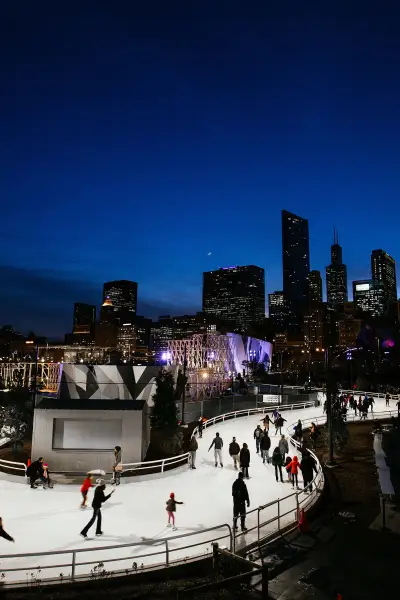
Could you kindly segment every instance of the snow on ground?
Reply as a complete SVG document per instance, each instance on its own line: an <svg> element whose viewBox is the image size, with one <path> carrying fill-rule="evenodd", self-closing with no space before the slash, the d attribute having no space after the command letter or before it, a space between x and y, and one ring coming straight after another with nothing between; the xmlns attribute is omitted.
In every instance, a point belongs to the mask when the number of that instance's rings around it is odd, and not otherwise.
<svg viewBox="0 0 400 600"><path fill-rule="evenodd" d="M81 510L79 486L58 484L53 490L30 489L29 485L0 479L1 514L6 531L15 538L15 546L0 538L0 573L5 572L7 581L27 580L41 567L40 578L66 576L71 573L72 550L79 550L76 555L76 574L87 574L99 560L104 562L107 570L131 569L134 564L147 566L166 562L164 539L168 539L169 562L206 554L211 551L211 541L221 536L220 545L230 547L227 527L205 533L201 530L224 524L232 525L232 505L231 486L237 475L228 453L228 446L234 435L241 446L246 441L251 451L250 478L247 482L251 505L249 511L280 498L291 497L280 502L281 525L293 521L296 504L296 498L289 483L276 483L273 466L264 464L256 453L253 432L262 415L254 415L231 420L206 428L199 443L196 461L196 470L182 469L159 478L146 481L135 481L119 486L114 494L103 506L103 537L95 538L95 526L89 531L89 540L83 540L78 534L92 515L92 509ZM293 424L299 419L307 419L322 415L322 407L286 411L282 413L287 420L286 426ZM165 505L171 491L177 499L184 502L184 506L178 505L176 515L177 532L166 528L167 516ZM215 468L213 451L207 451L217 430L224 441L224 468ZM248 515L246 524L250 531L237 537L238 544L246 545L257 538L257 511ZM277 516L277 504L260 512L260 524ZM62 551L67 554L42 556L18 557L14 554L49 552ZM280 440L271 429L271 452ZM276 522L264 526L262 535L277 528ZM99 548L125 544L131 546L112 550L103 550ZM384 400L376 400L375 411L384 410ZM3 570L21 567L22 571L7 572ZM300 503L306 499L304 493L299 493ZM89 565L81 566L77 564L86 561ZM44 567L66 565L49 569ZM179 549L190 544L194 547ZM97 548L92 552L86 552L91 548ZM302 489L301 474L299 484Z"/></svg>

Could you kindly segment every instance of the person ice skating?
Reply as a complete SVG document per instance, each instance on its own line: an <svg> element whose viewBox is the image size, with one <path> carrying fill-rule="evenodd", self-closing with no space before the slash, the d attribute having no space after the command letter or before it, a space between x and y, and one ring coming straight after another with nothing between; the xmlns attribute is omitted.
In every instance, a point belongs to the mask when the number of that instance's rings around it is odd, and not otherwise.
<svg viewBox="0 0 400 600"><path fill-rule="evenodd" d="M51 481L50 474L47 463L43 463L39 479L42 483L44 489L48 488L52 489L53 486Z"/></svg>
<svg viewBox="0 0 400 600"><path fill-rule="evenodd" d="M223 441L218 432L217 431L216 435L209 448L209 452L214 445L215 468L216 467L218 466L218 460L222 469L223 465L222 458L222 455Z"/></svg>
<svg viewBox="0 0 400 600"><path fill-rule="evenodd" d="M304 488L307 492L312 492L312 487L313 471L318 472L315 462L312 456L308 452L303 455L300 465L300 468L302 472L303 476Z"/></svg>
<svg viewBox="0 0 400 600"><path fill-rule="evenodd" d="M86 475L86 476L81 487L81 491L82 499L81 508L86 508L87 506L87 498L88 492L91 487L93 487L92 480L92 476L90 475Z"/></svg>
<svg viewBox="0 0 400 600"><path fill-rule="evenodd" d="M269 431L269 427L271 422L270 416L266 414L261 421L263 422L264 428L267 431Z"/></svg>
<svg viewBox="0 0 400 600"><path fill-rule="evenodd" d="M279 448L280 451L283 459L285 459L285 455L289 452L289 448L287 440L284 435L285 434L282 434L278 444Z"/></svg>
<svg viewBox="0 0 400 600"><path fill-rule="evenodd" d="M246 443L243 443L243 447L240 451L239 459L240 457L240 466L242 471L245 478L249 479L249 471L248 471L250 463L250 452Z"/></svg>
<svg viewBox="0 0 400 600"><path fill-rule="evenodd" d="M89 530L97 519L96 530L96 535L99 536L103 534L101 526L102 522L101 507L104 502L108 500L115 491L116 490L112 490L110 494L106 495L103 493L106 487L105 483L103 479L98 479L96 482L96 486L92 503L93 513L92 517L88 523L81 532L80 535L85 538L87 538L87 534Z"/></svg>
<svg viewBox="0 0 400 600"><path fill-rule="evenodd" d="M203 430L204 426L203 422L203 418L199 416L198 425L197 427L198 429L199 438L202 438Z"/></svg>
<svg viewBox="0 0 400 600"><path fill-rule="evenodd" d="M277 483L278 481L278 473L279 471L280 481L283 483L282 467L284 463L284 460L280 451L279 447L276 447L273 452L272 457L272 463L275 469L275 475Z"/></svg>
<svg viewBox="0 0 400 600"><path fill-rule="evenodd" d="M280 435L283 432L281 431L284 424L285 421L286 423L286 419L283 418L282 415L278 414L278 416L274 423L276 431L275 430L275 435L278 435L278 430Z"/></svg>
<svg viewBox="0 0 400 600"><path fill-rule="evenodd" d="M169 498L166 503L166 508L168 515L168 522L167 526L171 528L171 524L173 530L177 530L177 527L175 525L175 517L174 513L176 512L176 505L179 504L185 504L182 502L180 502L175 499L175 495L172 491Z"/></svg>
<svg viewBox="0 0 400 600"><path fill-rule="evenodd" d="M272 418L274 422L275 422L279 415L279 413L277 409L275 408L272 413Z"/></svg>
<svg viewBox="0 0 400 600"><path fill-rule="evenodd" d="M233 439L229 446L229 453L233 460L234 464L234 468L237 470L239 462L240 447L238 443L237 442L235 437L233 437Z"/></svg>
<svg viewBox="0 0 400 600"><path fill-rule="evenodd" d="M241 522L241 528L242 532L248 531L245 525L246 513L246 502L248 507L250 507L250 502L247 487L244 481L244 475L242 472L238 472L238 477L233 484L232 487L234 526L234 530L237 531L237 520L240 516Z"/></svg>
<svg viewBox="0 0 400 600"><path fill-rule="evenodd" d="M294 435L297 440L298 441L300 442L302 438L302 424L300 419L299 419L294 429Z"/></svg>
<svg viewBox="0 0 400 600"><path fill-rule="evenodd" d="M263 460L263 464L265 464L265 462L269 463L269 452L271 445L271 440L268 434L268 431L265 431L260 443L261 456Z"/></svg>
<svg viewBox="0 0 400 600"><path fill-rule="evenodd" d="M196 452L198 448L198 443L195 436L193 434L192 436L189 443L190 461L190 468L192 469L196 469L195 463L196 461Z"/></svg>
<svg viewBox="0 0 400 600"><path fill-rule="evenodd" d="M298 482L298 474L299 464L297 456L294 456L292 460L287 466L288 467L285 468L290 469L291 476L292 486L294 489L294 487L296 483L296 488L299 489Z"/></svg>
<svg viewBox="0 0 400 600"><path fill-rule="evenodd" d="M44 461L43 457L39 457L37 460L32 463L27 467L26 474L30 480L30 487L33 489L37 487L35 483L42 475L43 471L43 465Z"/></svg>
<svg viewBox="0 0 400 600"><path fill-rule="evenodd" d="M13 542L15 542L15 540L4 530L3 525L2 519L0 516L0 536L8 541Z"/></svg>
<svg viewBox="0 0 400 600"><path fill-rule="evenodd" d="M285 466L284 464L288 477L288 481L290 484L291 480L291 467L290 467L292 460L290 456L287 456L285 460Z"/></svg>
<svg viewBox="0 0 400 600"><path fill-rule="evenodd" d="M256 442L256 453L259 453L260 449L260 445L262 434L263 433L261 428L260 425L257 425L257 427L254 432L253 436Z"/></svg>
<svg viewBox="0 0 400 600"><path fill-rule="evenodd" d="M317 446L318 439L320 435L320 432L317 426L314 422L311 423L310 434L310 438L312 442L312 447L315 449Z"/></svg>
<svg viewBox="0 0 400 600"><path fill-rule="evenodd" d="M386 407L389 407L390 403L390 395L388 392L385 397L386 405Z"/></svg>
<svg viewBox="0 0 400 600"><path fill-rule="evenodd" d="M122 450L120 446L115 446L114 451L113 477L111 483L116 485L120 485L120 480L122 469Z"/></svg>

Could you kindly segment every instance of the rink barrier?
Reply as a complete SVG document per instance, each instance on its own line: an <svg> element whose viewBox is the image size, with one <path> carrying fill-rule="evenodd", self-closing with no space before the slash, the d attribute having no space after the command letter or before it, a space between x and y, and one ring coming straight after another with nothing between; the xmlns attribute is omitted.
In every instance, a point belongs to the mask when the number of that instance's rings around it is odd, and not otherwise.
<svg viewBox="0 0 400 600"><path fill-rule="evenodd" d="M3 564L4 559L28 558L28 565L17 567L0 569L0 574L23 572L31 576L31 580L25 581L19 580L12 582L8 582L6 576L2 579L2 585L21 587L43 584L62 583L67 581L74 582L90 579L97 579L93 575L99 564L112 563L124 561L128 561L129 566L102 575L100 570L98 574L98 579L113 576L123 576L129 574L151 570L176 566L183 563L212 555L212 543L224 541L230 552L234 548L232 527L226 523L190 533L182 534L166 538L157 538L156 544L153 539L139 542L97 547L34 553L0 555L0 560ZM164 545L163 549L159 551L136 555L131 552L126 556L115 556L111 558L85 560L79 561L78 557L84 553L112 551L111 555L124 548L135 548L146 547L150 545ZM173 543L182 538L188 539L196 535L215 531L225 529L225 533L216 537L214 535L209 539L183 546L172 547ZM45 556L55 556L70 557L68 561L50 565L36 564L32 561L29 565L29 559L38 559ZM206 545L206 549L202 554L176 559L172 557L173 553ZM158 557L157 562L146 565L142 564L138 566L139 559L146 559L150 557ZM54 574L42 580L44 570L56 570ZM93 567L88 572L79 572L81 567ZM59 569L70 569L69 574L60 573ZM40 573L40 579L36 576L35 571ZM164 560L159 560L161 556Z"/></svg>
<svg viewBox="0 0 400 600"><path fill-rule="evenodd" d="M25 463L19 462L10 461L2 459L0 459L0 469L8 469L12 471L17 471L17 473L13 473L13 474L25 476L27 467Z"/></svg>

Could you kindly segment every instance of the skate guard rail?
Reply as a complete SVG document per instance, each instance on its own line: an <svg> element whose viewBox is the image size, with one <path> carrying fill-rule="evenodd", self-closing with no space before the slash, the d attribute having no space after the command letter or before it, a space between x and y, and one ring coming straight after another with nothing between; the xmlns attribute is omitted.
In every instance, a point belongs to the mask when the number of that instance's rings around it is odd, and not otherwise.
<svg viewBox="0 0 400 600"><path fill-rule="evenodd" d="M12 471L13 471L13 474L26 476L25 475L27 467L28 466L24 463L20 462L8 461L9 460L0 459L0 470L4 469L8 469ZM16 470L17 473L15 473Z"/></svg>
<svg viewBox="0 0 400 600"><path fill-rule="evenodd" d="M153 538L139 542L121 544L99 547L33 553L0 555L2 580L2 585L15 586L37 586L43 583L62 583L66 581L76 581L88 579L98 579L135 573L158 568L166 568L200 557L212 556L212 544L219 541L223 541L231 552L233 548L233 533L230 524L222 524L196 532L181 534L167 538ZM175 546L176 541L182 538L189 541L194 536L219 530L226 530L218 535L214 534L207 539L184 545ZM198 547L206 546L200 553L183 558L173 558L174 553ZM155 546L163 545L162 549L141 554L132 553L132 549ZM4 560L14 559L24 559L24 565L9 568L5 567ZM13 581L7 580L7 573L25 572L26 580L17 579ZM57 557L55 563L44 565L41 557ZM106 571L104 567L105 563L119 563L114 571ZM107 558L99 556L105 551L109 552ZM157 556L156 562L146 560ZM60 572L60 569L69 569L68 573ZM83 554L90 555L78 560ZM66 557L61 559L61 563L58 563L58 557ZM129 548L130 552L123 551Z"/></svg>

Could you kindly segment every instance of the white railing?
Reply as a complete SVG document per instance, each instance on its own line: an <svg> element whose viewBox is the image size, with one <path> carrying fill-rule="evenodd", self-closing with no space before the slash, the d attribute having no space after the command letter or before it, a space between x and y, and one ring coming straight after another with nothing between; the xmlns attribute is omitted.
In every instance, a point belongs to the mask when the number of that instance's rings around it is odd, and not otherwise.
<svg viewBox="0 0 400 600"><path fill-rule="evenodd" d="M155 472L164 472L166 467L172 465L181 466L187 463L189 459L189 452L188 452L181 455L164 459L152 461L145 462L131 463L123 463L122 468L124 473L131 471L139 472L144 470L153 469L159 469Z"/></svg>
<svg viewBox="0 0 400 600"><path fill-rule="evenodd" d="M165 568L179 564L195 558L204 557L212 554L212 542L222 542L231 552L233 548L233 536L231 527L227 524L222 524L196 532L182 534L167 538L158 538L146 541L93 548L86 548L22 554L0 555L2 580L2 585L19 585L24 584L24 580L18 579L18 573L24 573L27 577L25 581L26 585L37 585L42 582L49 583L62 583L66 581L75 581L130 574L156 568ZM204 539L190 544L190 538L200 534ZM174 556L174 554L189 550L189 556L183 558ZM13 560L13 565L18 564L18 559L24 559L22 565L7 567L7 561ZM176 545L177 540L183 538L189 542L185 545ZM49 563L42 557L55 557ZM222 530L219 535L213 534L209 536L206 534ZM192 548L198 548L194 556L190 552ZM150 548L149 552L140 552L144 548ZM105 562L111 571L104 570ZM151 548L162 547L152 551ZM107 557L102 556L106 551Z"/></svg>
<svg viewBox="0 0 400 600"><path fill-rule="evenodd" d="M26 463L10 461L2 459L0 459L0 469L7 469L18 472L14 474L21 475L25 475L27 467L25 464Z"/></svg>

